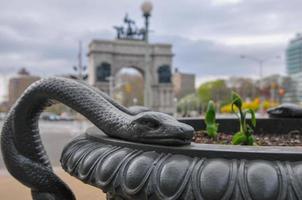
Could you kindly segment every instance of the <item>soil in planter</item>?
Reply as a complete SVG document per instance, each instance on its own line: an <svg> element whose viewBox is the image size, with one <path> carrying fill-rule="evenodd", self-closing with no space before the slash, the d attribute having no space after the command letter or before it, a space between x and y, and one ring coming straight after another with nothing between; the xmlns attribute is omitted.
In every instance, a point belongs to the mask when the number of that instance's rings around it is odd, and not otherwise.
<svg viewBox="0 0 302 200"><path fill-rule="evenodd" d="M275 135L277 134L255 134L254 136L256 140L256 144L260 146L302 146L302 133L301 133L297 131L292 131L291 133L285 134L279 135L281 134ZM196 131L194 136L193 138L193 142L199 143L210 144L231 144L232 136L232 134L223 133L219 133L217 140L215 140L211 138L207 135L205 131Z"/></svg>

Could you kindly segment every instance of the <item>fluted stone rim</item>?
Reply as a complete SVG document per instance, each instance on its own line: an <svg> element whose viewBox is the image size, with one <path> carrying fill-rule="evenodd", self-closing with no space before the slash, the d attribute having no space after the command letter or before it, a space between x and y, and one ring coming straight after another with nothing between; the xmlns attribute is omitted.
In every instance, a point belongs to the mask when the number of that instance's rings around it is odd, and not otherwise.
<svg viewBox="0 0 302 200"><path fill-rule="evenodd" d="M135 149L141 149L145 151L155 151L163 153L167 153L180 154L189 156L194 157L221 158L236 159L248 159L246 160L260 159L269 160L302 161L302 147L295 147L273 146L249 146L231 145L209 144L201 144L192 142L190 145L176 146L172 146L154 145L130 142L109 137L103 133L99 129L95 127L90 127L86 132L87 137L105 144L108 144L123 147L127 147Z"/></svg>
<svg viewBox="0 0 302 200"><path fill-rule="evenodd" d="M109 138L105 136L101 136L101 132L94 128L88 130L86 134L77 138L72 141L64 148L61 159L62 166L66 171L84 182L99 188L121 199L134 199L145 200L150 199L154 200L159 199L171 200L182 199L190 200L197 199L205 199L209 200L220 199L259 199L270 200L293 199L295 200L302 199L302 163L301 148L283 148L279 153L283 159L266 159L272 154L271 150L261 150L257 155L265 154L261 159L227 158L228 156L214 156L218 152L222 155L222 149L217 151L216 145L205 145L213 148L207 151L210 156L205 156L207 152L204 145L177 147L170 147L154 145L138 144ZM200 155L190 156L182 153L189 149L187 152L200 152ZM250 148L238 148L245 151L238 155L243 155L250 152ZM238 150L236 146L225 151L227 155L234 148ZM291 156L286 160L285 155ZM175 149L179 149L176 154Z"/></svg>

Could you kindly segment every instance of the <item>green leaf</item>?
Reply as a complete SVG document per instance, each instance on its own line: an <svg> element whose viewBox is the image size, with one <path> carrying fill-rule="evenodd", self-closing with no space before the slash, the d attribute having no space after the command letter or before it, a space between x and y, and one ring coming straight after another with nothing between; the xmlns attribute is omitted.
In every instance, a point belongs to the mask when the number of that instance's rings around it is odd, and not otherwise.
<svg viewBox="0 0 302 200"><path fill-rule="evenodd" d="M212 139L213 138L217 136L217 128L215 126L211 125L210 125L208 126L207 127L207 131L208 137L209 135Z"/></svg>
<svg viewBox="0 0 302 200"><path fill-rule="evenodd" d="M255 140L253 136L251 135L247 137L247 145L254 145L254 140Z"/></svg>
<svg viewBox="0 0 302 200"><path fill-rule="evenodd" d="M216 116L214 103L213 101L209 101L208 103L207 110L205 118L205 122L208 124L212 124L215 123L215 114Z"/></svg>
<svg viewBox="0 0 302 200"><path fill-rule="evenodd" d="M247 131L246 135L249 136L253 134L254 133L254 129L249 125L247 123L247 130L245 131Z"/></svg>
<svg viewBox="0 0 302 200"><path fill-rule="evenodd" d="M207 110L205 118L206 127L207 133L210 137L215 138L217 138L216 137L218 133L218 124L216 124L216 115L214 103L213 101L209 101L208 103Z"/></svg>
<svg viewBox="0 0 302 200"><path fill-rule="evenodd" d="M256 127L256 120L255 113L253 109L249 109L245 111L247 112L245 113L250 113L251 117L251 120L253 127Z"/></svg>
<svg viewBox="0 0 302 200"><path fill-rule="evenodd" d="M241 109L242 105L242 100L239 94L233 91L232 92L232 104L234 105L239 109Z"/></svg>
<svg viewBox="0 0 302 200"><path fill-rule="evenodd" d="M215 138L217 136L218 132L218 128L217 124L213 124L211 125L207 125L207 132L208 136L212 137L210 138Z"/></svg>
<svg viewBox="0 0 302 200"><path fill-rule="evenodd" d="M232 140L232 144L237 145L246 143L247 139L246 135L245 134L241 132L237 132L234 136L233 134Z"/></svg>

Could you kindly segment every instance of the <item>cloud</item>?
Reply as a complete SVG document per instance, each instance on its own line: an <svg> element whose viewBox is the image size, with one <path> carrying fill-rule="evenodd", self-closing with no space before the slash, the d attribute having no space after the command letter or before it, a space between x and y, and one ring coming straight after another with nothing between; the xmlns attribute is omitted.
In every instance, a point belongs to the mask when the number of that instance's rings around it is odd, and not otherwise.
<svg viewBox="0 0 302 200"><path fill-rule="evenodd" d="M245 54L262 58L268 58L277 55L283 55L288 41L302 26L302 14L300 10L302 4L300 0L283 1L279 0L255 0L251 1L243 0L188 0L184 1L176 0L153 0L154 7L150 23L152 31L150 37L152 42L172 43L175 55L173 65L183 71L197 74L199 78L212 76L251 75L257 76L259 72L258 64L247 60L240 59L239 54ZM44 76L52 74L72 73L72 68L77 62L78 41L82 39L85 53L89 42L94 38L114 39L114 31L112 26L121 24L124 14L128 12L130 17L134 18L139 26L143 25L140 8L141 1L118 0L104 1L106 0L94 1L48 0L44 1L36 0L21 1L13 0L8 1L0 0L0 73L14 73L21 67L27 67L30 71ZM283 60L278 60L269 59L264 66L264 74L285 72L285 65Z"/></svg>
<svg viewBox="0 0 302 200"><path fill-rule="evenodd" d="M219 6L224 5L228 5L237 4L243 1L239 0L212 0L214 6L215 5Z"/></svg>
<svg viewBox="0 0 302 200"><path fill-rule="evenodd" d="M285 70L283 59L276 59L276 55L283 55L284 46L279 44L273 45L264 44L260 45L259 44L253 45L227 45L209 40L199 40L195 41L175 36L165 36L167 37L155 38L161 41L167 41L174 44L173 49L176 56L174 58L174 66L180 68L183 72L195 73L198 77L217 76L252 76L259 77L259 64L250 60L244 60L240 58L240 54L249 55L263 59L268 58L264 63L263 69L264 75L267 75L278 72L284 74Z"/></svg>

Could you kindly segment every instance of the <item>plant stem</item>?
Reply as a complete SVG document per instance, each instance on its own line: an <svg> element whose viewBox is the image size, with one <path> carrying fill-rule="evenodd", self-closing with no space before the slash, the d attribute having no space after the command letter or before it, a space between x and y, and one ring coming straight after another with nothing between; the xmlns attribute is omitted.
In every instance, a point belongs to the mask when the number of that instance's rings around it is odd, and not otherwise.
<svg viewBox="0 0 302 200"><path fill-rule="evenodd" d="M240 128L241 130L240 131L244 133L245 133L245 119L241 108L241 107L237 109L239 109L240 117Z"/></svg>

